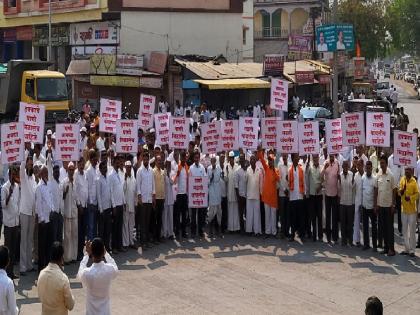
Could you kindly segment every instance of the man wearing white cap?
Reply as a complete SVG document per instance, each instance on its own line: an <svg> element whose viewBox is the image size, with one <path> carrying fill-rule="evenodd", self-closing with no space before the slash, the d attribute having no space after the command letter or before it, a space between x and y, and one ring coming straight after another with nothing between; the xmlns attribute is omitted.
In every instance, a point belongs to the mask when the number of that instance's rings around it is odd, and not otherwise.
<svg viewBox="0 0 420 315"><path fill-rule="evenodd" d="M86 127L83 126L80 130L80 141L79 146L80 154L83 154L83 152L87 145L87 131Z"/></svg>
<svg viewBox="0 0 420 315"><path fill-rule="evenodd" d="M63 207L64 223L64 240L63 244L64 250L64 262L68 263L76 261L77 257L78 241L78 224L77 219L78 219L77 196L75 186L74 174L75 172L75 166L73 162L70 162L67 167L68 173L68 177L64 179L63 186L63 191L64 203Z"/></svg>
<svg viewBox="0 0 420 315"><path fill-rule="evenodd" d="M134 239L133 235L134 231L135 215L135 209L137 205L136 180L132 173L132 163L126 160L125 165L124 193L125 194L126 206L124 210L123 219L123 247L125 248L129 246L134 248Z"/></svg>
<svg viewBox="0 0 420 315"><path fill-rule="evenodd" d="M230 151L228 156L229 162L225 168L225 175L224 179L227 183L228 212L228 225L227 227L228 231L232 232L240 230L239 214L238 209L238 203L235 188L235 184L236 172L239 167L234 161L235 156L233 151Z"/></svg>

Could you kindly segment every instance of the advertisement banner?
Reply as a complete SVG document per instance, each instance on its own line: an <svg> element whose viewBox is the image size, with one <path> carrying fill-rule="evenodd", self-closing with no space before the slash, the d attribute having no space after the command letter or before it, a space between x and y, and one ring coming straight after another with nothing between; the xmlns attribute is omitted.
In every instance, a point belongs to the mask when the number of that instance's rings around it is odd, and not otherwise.
<svg viewBox="0 0 420 315"><path fill-rule="evenodd" d="M104 75L108 76L115 75L116 73L116 56L112 54L94 54L89 57L90 61L90 74L97 75Z"/></svg>
<svg viewBox="0 0 420 315"><path fill-rule="evenodd" d="M228 152L232 150L238 150L239 146L238 133L239 135L239 121L237 120L222 120L221 123L221 135L219 143L220 143L219 150L217 151L222 152Z"/></svg>
<svg viewBox="0 0 420 315"><path fill-rule="evenodd" d="M119 45L119 39L120 21L110 21L108 22L100 22L76 23L70 25L70 45L75 46L98 45L106 44L110 44Z"/></svg>
<svg viewBox="0 0 420 315"><path fill-rule="evenodd" d="M99 131L107 133L114 133L115 135L116 121L121 118L121 101L101 98L100 103L100 118Z"/></svg>
<svg viewBox="0 0 420 315"><path fill-rule="evenodd" d="M1 164L10 164L22 162L24 159L24 150L25 152L24 143L24 122L14 122L6 124L1 124Z"/></svg>
<svg viewBox="0 0 420 315"><path fill-rule="evenodd" d="M295 121L277 121L277 152L287 154L295 153L299 153L298 140L298 122L294 120Z"/></svg>
<svg viewBox="0 0 420 315"><path fill-rule="evenodd" d="M273 148L277 148L277 121L282 119L275 117L269 117L267 118L262 118L261 121L261 142L262 148L266 149Z"/></svg>
<svg viewBox="0 0 420 315"><path fill-rule="evenodd" d="M366 112L366 145L370 146L385 147L390 147L390 113L380 112Z"/></svg>
<svg viewBox="0 0 420 315"><path fill-rule="evenodd" d="M258 146L258 138L259 122L259 118L243 117L239 117L239 146L245 149L250 150L256 150Z"/></svg>
<svg viewBox="0 0 420 315"><path fill-rule="evenodd" d="M343 141L341 124L341 120L342 119L338 118L337 119L333 119L327 120L325 122L326 136L325 134L325 141L327 145L327 150L328 154L338 154L342 152L343 150Z"/></svg>
<svg viewBox="0 0 420 315"><path fill-rule="evenodd" d="M201 127L202 149L202 153L205 154L216 154L218 151L219 143L221 132L221 121L212 121L214 122L202 124Z"/></svg>
<svg viewBox="0 0 420 315"><path fill-rule="evenodd" d="M80 134L79 129L81 127L77 124L56 124L56 148L55 152L56 156L55 158L59 161L78 161L80 156L79 143Z"/></svg>
<svg viewBox="0 0 420 315"><path fill-rule="evenodd" d="M269 54L264 56L263 67L263 75L266 76L279 76L283 74L284 64L285 60L285 56L280 54Z"/></svg>
<svg viewBox="0 0 420 315"><path fill-rule="evenodd" d="M288 112L288 81L273 78L271 81L271 91L270 108L277 110Z"/></svg>
<svg viewBox="0 0 420 315"><path fill-rule="evenodd" d="M155 109L156 97L152 95L141 94L140 97L139 114L138 118L139 122L139 128L143 129L143 131L145 131L153 127L153 116Z"/></svg>
<svg viewBox="0 0 420 315"><path fill-rule="evenodd" d="M169 144L170 121L171 114L169 113L158 113L154 115L154 119L156 132L156 138L155 143L158 145L164 145Z"/></svg>
<svg viewBox="0 0 420 315"><path fill-rule="evenodd" d="M19 121L24 122L24 141L27 142L38 143L43 144L44 142L45 112L45 106L41 105L24 103L25 102L20 102L19 113Z"/></svg>
<svg viewBox="0 0 420 315"><path fill-rule="evenodd" d="M122 120L120 119L116 121L116 153L137 153L138 149L138 120Z"/></svg>
<svg viewBox="0 0 420 315"><path fill-rule="evenodd" d="M319 154L319 121L308 121L306 122L302 122L298 123L298 128L299 150L299 155L301 156L306 155Z"/></svg>
<svg viewBox="0 0 420 315"><path fill-rule="evenodd" d="M341 119L341 124L343 132L343 146L356 146L365 144L365 134L364 113L362 112L357 112L353 113L343 113Z"/></svg>
<svg viewBox="0 0 420 315"><path fill-rule="evenodd" d="M318 52L333 52L339 50L345 51L349 51L354 50L354 42L353 25L347 24L328 24L326 25L318 26L316 29L316 46Z"/></svg>
<svg viewBox="0 0 420 315"><path fill-rule="evenodd" d="M174 117L170 116L170 126L169 147L172 149L187 149L189 142L189 128L190 122L189 118L185 117Z"/></svg>
<svg viewBox="0 0 420 315"><path fill-rule="evenodd" d="M208 208L208 176L190 176L188 179L188 208Z"/></svg>
<svg viewBox="0 0 420 315"><path fill-rule="evenodd" d="M398 130L395 130L394 133L394 153L393 151L394 164L397 165L413 168L416 168L417 164L417 136L415 133L411 133Z"/></svg>
<svg viewBox="0 0 420 315"><path fill-rule="evenodd" d="M288 59L289 61L294 60L311 59L312 55L312 43L313 39L312 35L290 35L288 41Z"/></svg>

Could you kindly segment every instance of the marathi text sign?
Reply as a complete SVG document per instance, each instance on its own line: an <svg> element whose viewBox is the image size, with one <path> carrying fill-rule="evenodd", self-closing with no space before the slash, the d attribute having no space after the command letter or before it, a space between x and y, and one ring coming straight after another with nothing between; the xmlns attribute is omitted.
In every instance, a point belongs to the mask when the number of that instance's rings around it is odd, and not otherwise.
<svg viewBox="0 0 420 315"><path fill-rule="evenodd" d="M20 102L19 115L19 121L24 123L24 138L25 142L40 143L42 144L44 140L45 113L45 108L43 105L31 104Z"/></svg>
<svg viewBox="0 0 420 315"><path fill-rule="evenodd" d="M343 140L341 124L341 120L342 119L338 118L336 119L326 120L325 124L326 133L325 140L327 144L327 150L328 154L338 154L342 152L343 150Z"/></svg>
<svg viewBox="0 0 420 315"><path fill-rule="evenodd" d="M276 79L272 79L271 82L271 93L270 108L277 110L288 112L288 82L284 80Z"/></svg>
<svg viewBox="0 0 420 315"><path fill-rule="evenodd" d="M343 132L343 146L356 146L365 144L365 135L364 112L356 112L354 113L346 113L342 114L341 120L341 124Z"/></svg>
<svg viewBox="0 0 420 315"><path fill-rule="evenodd" d="M116 121L121 118L121 101L101 98L100 103L100 118L99 131L107 133L114 133L115 135L116 129Z"/></svg>
<svg viewBox="0 0 420 315"><path fill-rule="evenodd" d="M261 119L261 144L263 148L277 148L277 120L281 120L279 118L275 117L270 117L266 118Z"/></svg>
<svg viewBox="0 0 420 315"><path fill-rule="evenodd" d="M416 150L417 142L417 135L414 133L412 133L396 130L394 132L394 164L407 167L415 168L417 165L417 148Z"/></svg>
<svg viewBox="0 0 420 315"><path fill-rule="evenodd" d="M366 145L370 146L385 147L390 147L390 113L380 112L366 112Z"/></svg>
<svg viewBox="0 0 420 315"><path fill-rule="evenodd" d="M56 159L60 161L78 161L80 155L79 144L79 124L56 124Z"/></svg>
<svg viewBox="0 0 420 315"><path fill-rule="evenodd" d="M256 150L258 146L258 130L259 120L258 118L244 117L240 117L239 122L239 146L245 149L250 150Z"/></svg>
<svg viewBox="0 0 420 315"><path fill-rule="evenodd" d="M219 121L214 121L214 122L203 124L201 126L202 148L202 152L205 154L216 154L218 151L220 137L221 131L221 122Z"/></svg>
<svg viewBox="0 0 420 315"><path fill-rule="evenodd" d="M298 125L297 121L277 121L277 149L280 153L289 154L294 153L298 153L299 150L298 145Z"/></svg>
<svg viewBox="0 0 420 315"><path fill-rule="evenodd" d="M299 155L304 156L302 155L315 154L319 154L319 121L308 121L304 122L298 123L298 128L299 150Z"/></svg>
<svg viewBox="0 0 420 315"><path fill-rule="evenodd" d="M155 114L154 117L156 133L156 137L155 144L160 145L164 145L169 144L170 121L171 114L169 113L161 113L159 114Z"/></svg>
<svg viewBox="0 0 420 315"><path fill-rule="evenodd" d="M221 133L219 144L220 142L219 152L224 152L232 150L238 150L239 146L238 134L239 128L239 124L238 120L222 120L221 123Z"/></svg>
<svg viewBox="0 0 420 315"><path fill-rule="evenodd" d="M15 163L22 162L24 158L24 122L12 122L14 123L2 124L1 127L1 164L11 164Z"/></svg>
<svg viewBox="0 0 420 315"><path fill-rule="evenodd" d="M189 141L189 118L183 117L170 117L170 129L169 144L170 148L175 149L187 149Z"/></svg>
<svg viewBox="0 0 420 315"><path fill-rule="evenodd" d="M295 80L297 83L304 84L313 84L314 82L314 72L312 71L295 71Z"/></svg>
<svg viewBox="0 0 420 315"><path fill-rule="evenodd" d="M264 76L279 76L283 74L284 64L285 60L285 56L284 55L276 54L269 54L264 56L263 68L263 72Z"/></svg>
<svg viewBox="0 0 420 315"><path fill-rule="evenodd" d="M189 208L208 208L208 176L190 176L188 183L188 198Z"/></svg>
<svg viewBox="0 0 420 315"><path fill-rule="evenodd" d="M145 131L153 127L153 116L155 109L156 97L151 95L149 95L141 94L140 96L139 117L138 116L139 122L139 128L143 129Z"/></svg>
<svg viewBox="0 0 420 315"><path fill-rule="evenodd" d="M138 149L138 120L116 120L116 153L137 153Z"/></svg>

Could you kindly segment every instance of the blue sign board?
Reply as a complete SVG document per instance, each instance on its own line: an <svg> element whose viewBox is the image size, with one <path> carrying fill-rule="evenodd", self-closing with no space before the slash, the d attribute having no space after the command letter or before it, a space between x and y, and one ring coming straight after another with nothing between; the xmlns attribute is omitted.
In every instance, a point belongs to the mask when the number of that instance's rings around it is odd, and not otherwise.
<svg viewBox="0 0 420 315"><path fill-rule="evenodd" d="M339 50L346 50L344 51L354 50L354 42L353 25L347 24L330 24L328 25L323 25L316 28L316 48L318 52L333 52Z"/></svg>

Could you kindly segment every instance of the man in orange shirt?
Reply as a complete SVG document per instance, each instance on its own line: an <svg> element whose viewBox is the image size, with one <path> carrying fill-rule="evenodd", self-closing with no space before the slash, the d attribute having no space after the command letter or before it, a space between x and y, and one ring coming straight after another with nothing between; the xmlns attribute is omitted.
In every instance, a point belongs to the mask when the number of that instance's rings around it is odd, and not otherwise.
<svg viewBox="0 0 420 315"><path fill-rule="evenodd" d="M264 169L264 177L262 195L262 200L264 204L265 208L265 233L267 237L270 235L276 235L277 231L277 207L278 203L277 184L280 180L280 175L279 170L274 167L274 156L268 154L268 165L264 157L263 150L260 150L258 154Z"/></svg>

